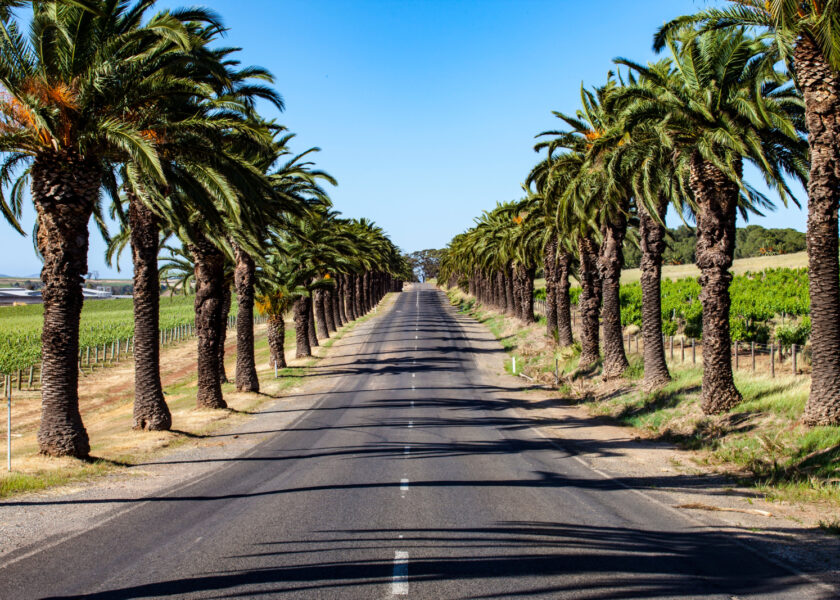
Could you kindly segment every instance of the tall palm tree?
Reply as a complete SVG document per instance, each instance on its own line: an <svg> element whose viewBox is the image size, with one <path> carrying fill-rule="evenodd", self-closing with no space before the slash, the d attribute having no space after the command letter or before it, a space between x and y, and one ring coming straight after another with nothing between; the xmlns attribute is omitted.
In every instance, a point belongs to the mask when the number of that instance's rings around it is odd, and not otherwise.
<svg viewBox="0 0 840 600"><path fill-rule="evenodd" d="M639 222L639 246L641 251L642 331L644 342L644 374L643 387L650 392L671 380L665 356L661 308L661 275L662 259L666 244L665 215L669 205L673 205L680 214L684 206L683 199L689 196L687 170L675 160L673 150L663 143L656 128L647 126L629 127L625 120L620 120L621 145L613 151L608 168L610 173L617 172L627 181L632 190ZM660 71L661 76L666 79L674 74L669 60L648 66ZM645 85L645 81L638 82L631 71L628 75L630 85Z"/></svg>
<svg viewBox="0 0 840 600"><path fill-rule="evenodd" d="M31 182L31 196L38 216L37 244L44 261L42 276L44 297L42 418L38 436L40 449L43 454L85 457L89 452L89 441L78 409L78 334L82 299L81 284L87 270L88 222L103 188L113 197L117 195L113 167L129 160L142 165L159 182L165 178L154 141L134 116L157 98L158 86L153 76L138 80L135 65L141 63L150 43L166 38L187 39L185 24L191 17L187 11L147 16L152 2L96 3L96 12L62 3L40 2L31 4L30 36L25 36L7 10L0 18L0 84L5 90L0 102L0 149L4 174L22 166L22 177Z"/></svg>
<svg viewBox="0 0 840 600"><path fill-rule="evenodd" d="M812 360L811 391L803 419L809 425L840 424L840 261L838 257L838 208L840 204L840 0L732 0L732 6L702 10L699 14L679 18L665 25L655 37L655 48L663 48L667 38L685 26L700 23L707 29L725 29L753 27L769 31L786 58L792 63L791 69L803 96L810 154L810 166L808 182L808 224L809 286L811 301L811 334Z"/></svg>
<svg viewBox="0 0 840 600"><path fill-rule="evenodd" d="M690 31L677 41L669 41L675 72L673 77L664 75L662 71L621 59L616 62L629 67L645 80L645 85L628 86L619 94L634 100L624 114L630 126L658 127L663 138L688 171L688 178L697 226L696 262L701 271L703 318L703 369L702 408L707 413L724 412L742 400L733 380L729 326L731 266L734 253L736 215L740 207L745 214L747 205L769 205L769 201L746 184L742 177L744 160L759 168L769 186L777 190L785 202L792 195L784 176L788 174L806 178L806 148L801 132L804 126L800 99L774 68L776 54L765 42L751 38L742 32L730 33L713 31L697 35Z"/></svg>

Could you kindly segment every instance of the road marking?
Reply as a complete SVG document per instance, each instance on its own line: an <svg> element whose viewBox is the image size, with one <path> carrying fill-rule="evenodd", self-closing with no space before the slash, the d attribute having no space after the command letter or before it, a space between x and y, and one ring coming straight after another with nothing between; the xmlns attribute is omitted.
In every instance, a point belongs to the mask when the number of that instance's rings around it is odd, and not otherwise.
<svg viewBox="0 0 840 600"><path fill-rule="evenodd" d="M400 481L400 490L404 492L404 491L408 491L409 487L409 479L403 477Z"/></svg>
<svg viewBox="0 0 840 600"><path fill-rule="evenodd" d="M410 420L408 424L408 428L413 428L413 421Z"/></svg>
<svg viewBox="0 0 840 600"><path fill-rule="evenodd" d="M404 455L406 455L410 454L410 446L404 446Z"/></svg>
<svg viewBox="0 0 840 600"><path fill-rule="evenodd" d="M411 407L413 408L415 404L413 399L412 401L411 399Z"/></svg>
<svg viewBox="0 0 840 600"><path fill-rule="evenodd" d="M408 552L402 551L395 551L393 576L392 581L392 595L408 595L409 591L408 574L408 562L409 556Z"/></svg>
<svg viewBox="0 0 840 600"><path fill-rule="evenodd" d="M412 378L415 378L416 376L416 374L414 373L412 373Z"/></svg>
<svg viewBox="0 0 840 600"><path fill-rule="evenodd" d="M415 339L418 339L418 337L419 336L415 335Z"/></svg>
<svg viewBox="0 0 840 600"><path fill-rule="evenodd" d="M414 390L415 390L415 384L412 384L411 389Z"/></svg>

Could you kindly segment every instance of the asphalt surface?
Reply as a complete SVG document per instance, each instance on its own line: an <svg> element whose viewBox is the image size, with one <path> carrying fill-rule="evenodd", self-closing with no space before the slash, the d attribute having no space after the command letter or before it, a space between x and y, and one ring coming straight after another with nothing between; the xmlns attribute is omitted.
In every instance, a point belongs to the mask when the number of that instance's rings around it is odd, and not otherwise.
<svg viewBox="0 0 840 600"><path fill-rule="evenodd" d="M568 445L564 451L541 437L508 405L499 390L482 383L474 361L477 352L447 306L445 297L431 287L419 286L400 295L388 313L380 316L370 331L340 346L341 359L330 367L341 379L291 429L276 433L247 454L219 467L212 474L140 501L126 500L133 508L95 528L0 569L0 598L365 598L672 598L830 598L832 594L735 543L730 535L699 526L635 489L589 469Z"/></svg>

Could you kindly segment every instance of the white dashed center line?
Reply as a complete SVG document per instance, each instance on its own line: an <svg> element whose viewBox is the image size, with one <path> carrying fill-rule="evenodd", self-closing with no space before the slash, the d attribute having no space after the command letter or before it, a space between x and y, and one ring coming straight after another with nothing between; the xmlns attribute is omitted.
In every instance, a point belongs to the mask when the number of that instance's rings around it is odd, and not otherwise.
<svg viewBox="0 0 840 600"><path fill-rule="evenodd" d="M409 455L410 453L410 446L404 446L404 455Z"/></svg>
<svg viewBox="0 0 840 600"><path fill-rule="evenodd" d="M393 576L392 581L392 595L408 595L409 591L408 574L408 562L409 556L408 552L402 551L395 551Z"/></svg>
<svg viewBox="0 0 840 600"><path fill-rule="evenodd" d="M409 421L408 426L408 428L413 428L413 421Z"/></svg>
<svg viewBox="0 0 840 600"><path fill-rule="evenodd" d="M403 477L400 481L400 491L404 492L408 491L409 487L409 479Z"/></svg>

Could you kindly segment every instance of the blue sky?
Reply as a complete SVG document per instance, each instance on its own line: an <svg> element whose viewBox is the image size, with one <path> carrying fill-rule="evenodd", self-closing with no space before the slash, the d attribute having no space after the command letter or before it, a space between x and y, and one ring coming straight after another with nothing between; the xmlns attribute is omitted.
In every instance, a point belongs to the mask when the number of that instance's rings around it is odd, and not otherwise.
<svg viewBox="0 0 840 600"><path fill-rule="evenodd" d="M521 197L521 183L538 156L533 152L534 134L557 126L551 110L574 111L579 104L580 84L600 84L618 55L644 62L654 57L650 48L654 29L668 19L709 4L701 0L593 0L586 2L555 0L193 0L220 12L230 30L225 43L242 47L241 61L266 67L276 75L276 86L286 100L286 112L275 116L297 134L294 149L322 148L316 162L340 181L331 194L337 209L347 216L373 218L405 251L444 246L452 236L469 227L475 215L499 202ZM29 275L41 270L29 238L20 238L7 226L0 239L0 274ZM765 226L805 228L805 212L793 207L751 221ZM116 274L105 266L102 240L92 231L90 267L102 276ZM122 258L123 277L130 277L130 254ZM160 7L181 6L192 2L160 1Z"/></svg>

